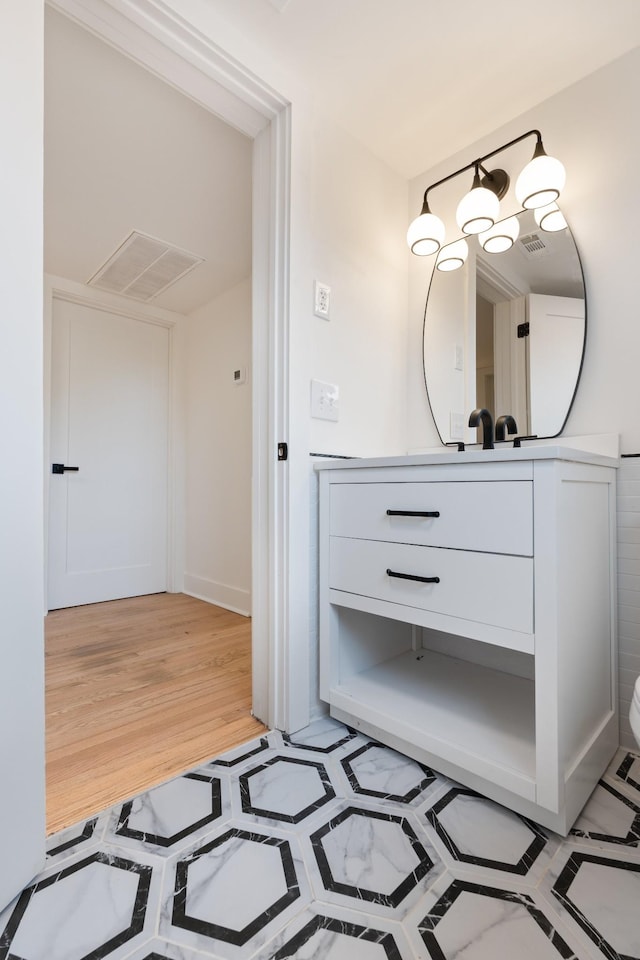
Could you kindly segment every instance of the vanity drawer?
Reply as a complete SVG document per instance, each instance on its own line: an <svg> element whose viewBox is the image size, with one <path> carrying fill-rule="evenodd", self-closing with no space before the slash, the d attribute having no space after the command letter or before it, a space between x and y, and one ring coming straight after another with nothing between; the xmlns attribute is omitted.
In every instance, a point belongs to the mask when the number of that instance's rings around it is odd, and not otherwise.
<svg viewBox="0 0 640 960"><path fill-rule="evenodd" d="M456 482L356 483L332 483L330 490L330 534L336 536L529 556L533 555L533 508L532 485L531 481L460 481ZM389 514L388 510L396 511L435 513L439 516L405 516Z"/></svg>
<svg viewBox="0 0 640 960"><path fill-rule="evenodd" d="M330 543L329 587L333 589L438 613L527 633L533 633L533 560L526 557L479 553L402 544L332 537ZM426 583L388 576L388 571L424 577L439 577L439 583Z"/></svg>

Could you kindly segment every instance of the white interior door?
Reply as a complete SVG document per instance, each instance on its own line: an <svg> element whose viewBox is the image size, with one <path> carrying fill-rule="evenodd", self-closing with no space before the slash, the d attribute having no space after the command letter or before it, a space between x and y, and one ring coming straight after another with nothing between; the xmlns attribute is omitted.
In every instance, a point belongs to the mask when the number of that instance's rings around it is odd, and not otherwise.
<svg viewBox="0 0 640 960"><path fill-rule="evenodd" d="M585 303L583 299L534 294L528 296L530 401L531 405L531 431L540 436L554 436L562 428L562 420L558 420L558 410L567 411L572 399L581 362L584 331Z"/></svg>
<svg viewBox="0 0 640 960"><path fill-rule="evenodd" d="M167 503L169 376L169 331L165 327L56 297L53 302L52 357L51 450L49 513L49 609L165 591L167 586Z"/></svg>

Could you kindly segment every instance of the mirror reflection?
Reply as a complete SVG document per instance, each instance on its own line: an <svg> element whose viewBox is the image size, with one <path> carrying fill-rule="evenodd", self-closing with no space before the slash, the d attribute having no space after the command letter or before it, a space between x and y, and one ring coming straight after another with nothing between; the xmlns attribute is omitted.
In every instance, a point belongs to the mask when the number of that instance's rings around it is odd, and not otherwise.
<svg viewBox="0 0 640 960"><path fill-rule="evenodd" d="M425 381L432 412L442 442L456 441L477 442L476 430L467 428L469 413L476 407L488 407L494 418L509 413L516 419L519 436L553 437L560 433L567 419L580 375L586 331L585 290L581 265L575 243L568 227L556 232L546 232L537 227L532 210L519 213L520 230L518 239L508 251L498 254L486 254L473 237L467 261L461 269L450 272L433 271L425 312L423 351Z"/></svg>

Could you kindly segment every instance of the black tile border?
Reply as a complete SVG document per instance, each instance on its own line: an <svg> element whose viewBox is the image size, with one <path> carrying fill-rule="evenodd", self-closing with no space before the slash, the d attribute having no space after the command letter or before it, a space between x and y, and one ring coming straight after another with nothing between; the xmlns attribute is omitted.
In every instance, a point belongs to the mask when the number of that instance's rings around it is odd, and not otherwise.
<svg viewBox="0 0 640 960"><path fill-rule="evenodd" d="M98 819L97 816L86 821L83 829L79 834L55 847L47 850L46 855L47 859L51 858L84 842L93 836Z"/></svg>
<svg viewBox="0 0 640 960"><path fill-rule="evenodd" d="M447 806L459 796L466 796L486 802L489 806L500 807L500 805L488 799L474 791L463 788L454 788L446 793L437 803L426 812L426 817L447 849L457 861L523 876L527 874L548 842L548 838L545 832L534 822L512 811L508 811L516 817L529 829L533 836L532 842L522 855L516 864L499 861L463 853L458 848L455 841L438 818L438 814Z"/></svg>
<svg viewBox="0 0 640 960"><path fill-rule="evenodd" d="M214 939L238 946L242 946L252 937L300 897L300 889L289 842L283 839L238 829L232 828L219 837L194 851L186 858L177 862L171 925ZM287 892L241 930L235 930L222 925L189 916L186 911L186 904L189 866L196 861L232 838L277 847L281 858L284 876L287 886Z"/></svg>
<svg viewBox="0 0 640 960"><path fill-rule="evenodd" d="M610 793L620 802L631 809L634 813L634 818L631 827L628 832L624 837L582 830L575 828L571 829L570 834L576 837L608 842L620 845L633 847L637 848L640 844L640 807L636 806L629 798L621 794L609 784L600 779L598 785Z"/></svg>
<svg viewBox="0 0 640 960"><path fill-rule="evenodd" d="M377 943L383 948L387 960L403 960L392 933L377 930L323 915L318 915L313 918L285 944L271 956L270 960L288 960L296 957L299 950L320 930L326 930L356 939Z"/></svg>
<svg viewBox="0 0 640 960"><path fill-rule="evenodd" d="M640 783L635 781L632 777L628 776L628 774L634 762L638 762L640 765L640 756L628 752L616 772L616 776L635 789L640 791Z"/></svg>
<svg viewBox="0 0 640 960"><path fill-rule="evenodd" d="M461 894L466 892L514 903L524 907L557 951L562 960L575 960L575 953L557 932L550 921L527 894L503 890L503 889L468 881L454 880L418 925L419 932L432 960L448 960L438 942L436 932L438 924L448 912Z"/></svg>
<svg viewBox="0 0 640 960"><path fill-rule="evenodd" d="M32 899L40 891L96 862L130 873L137 873L139 877L138 886L133 906L131 921L128 927L84 956L81 960L102 960L110 953L130 940L143 930L153 867L101 852L97 852L65 868L47 878L28 887L22 892L5 928L0 937L0 960L23 960L16 955L9 952L12 941Z"/></svg>
<svg viewBox="0 0 640 960"><path fill-rule="evenodd" d="M355 793L402 803L409 803L423 792L436 780L436 776L432 770L424 765L384 745L375 742L371 742L364 745L356 751L341 760L342 766L352 788ZM358 781L357 774L352 767L352 761L372 749L377 749L396 754L407 761L416 765L425 775L418 785L402 795L385 793L385 792L362 787Z"/></svg>
<svg viewBox="0 0 640 960"><path fill-rule="evenodd" d="M435 865L420 842L408 821L401 815L388 814L378 811L349 806L311 835L310 839L325 889L359 901L363 900L394 908L398 906L422 878L426 876ZM333 876L322 842L323 838L343 822L353 816L358 816L396 823L408 838L412 848L418 859L418 866L389 894L365 888L359 888L336 880Z"/></svg>
<svg viewBox="0 0 640 960"><path fill-rule="evenodd" d="M608 960L638 960L638 958L618 953L581 911L579 907L571 899L569 895L570 888L583 864L588 863L594 863L614 869L623 869L640 874L640 863L634 863L627 861L621 861L603 856L578 852L572 852L552 888L551 892Z"/></svg>
<svg viewBox="0 0 640 960"><path fill-rule="evenodd" d="M294 824L298 823L333 799L336 795L324 764L320 761L303 760L295 757L279 755L268 760L264 763L240 775L239 780L242 810L245 813L273 820ZM251 801L250 779L270 767L280 763L313 768L317 771L323 792L319 798L306 806L295 814L287 814L254 806Z"/></svg>
<svg viewBox="0 0 640 960"><path fill-rule="evenodd" d="M167 848L195 832L200 828L220 818L222 810L221 797L221 786L219 778L193 773L188 773L177 779L190 779L211 784L211 812L197 821L168 837L139 830L129 827L129 818L132 812L133 803L141 796L146 796L158 787L138 796L127 802L122 806L118 819L118 823L114 831L115 835L129 838ZM164 787L172 780L158 786Z"/></svg>
<svg viewBox="0 0 640 960"><path fill-rule="evenodd" d="M285 745L296 749L313 751L320 753L330 753L334 751L344 744L357 737L359 733L346 725L342 725L347 732L340 739L326 747L322 747L310 744L301 743L294 740L292 735L285 733L282 734Z"/></svg>
<svg viewBox="0 0 640 960"><path fill-rule="evenodd" d="M270 749L269 741L266 737L261 737L259 743L259 745L253 749L232 760L227 760L215 758L202 765L204 766L221 766L227 768L233 767L243 762L249 758Z"/></svg>

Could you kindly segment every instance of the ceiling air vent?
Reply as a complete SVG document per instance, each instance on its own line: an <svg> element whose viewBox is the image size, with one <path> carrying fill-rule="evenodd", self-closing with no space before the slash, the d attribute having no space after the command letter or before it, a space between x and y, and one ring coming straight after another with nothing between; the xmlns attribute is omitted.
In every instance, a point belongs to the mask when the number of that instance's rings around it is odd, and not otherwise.
<svg viewBox="0 0 640 960"><path fill-rule="evenodd" d="M524 250L525 255L530 259L536 258L545 255L547 251L547 245L538 233L530 233L521 237L519 241Z"/></svg>
<svg viewBox="0 0 640 960"><path fill-rule="evenodd" d="M130 235L88 281L89 285L111 293L116 293L140 301L150 301L203 261L203 259L169 244L134 231Z"/></svg>

